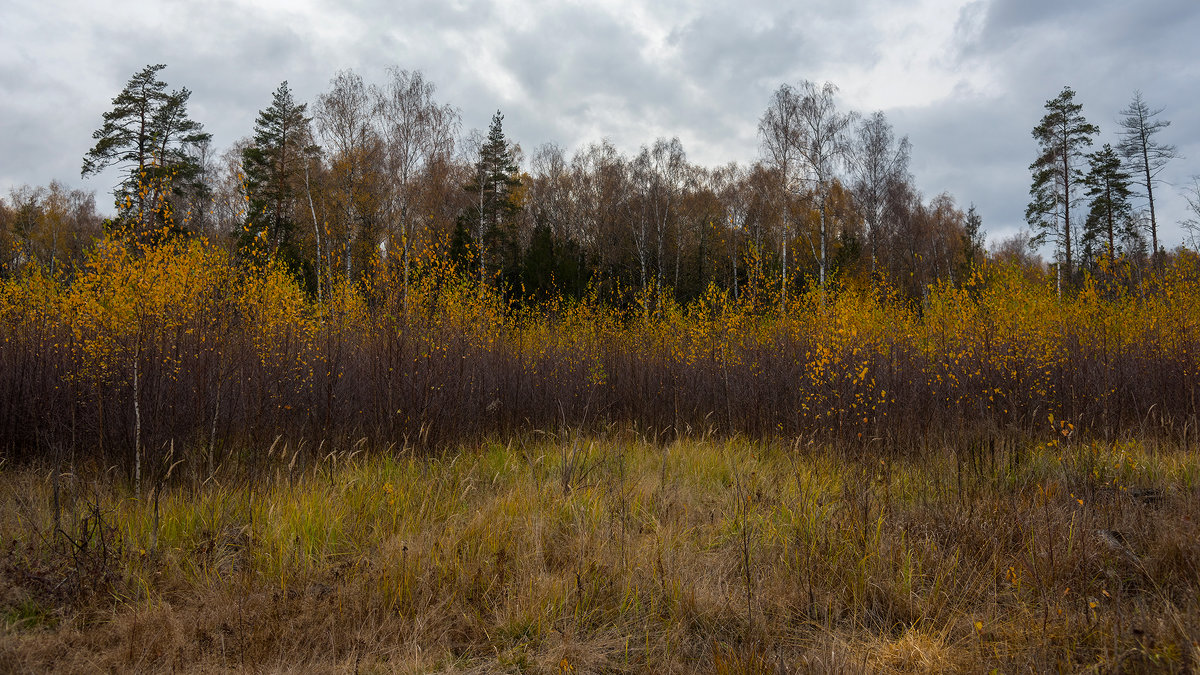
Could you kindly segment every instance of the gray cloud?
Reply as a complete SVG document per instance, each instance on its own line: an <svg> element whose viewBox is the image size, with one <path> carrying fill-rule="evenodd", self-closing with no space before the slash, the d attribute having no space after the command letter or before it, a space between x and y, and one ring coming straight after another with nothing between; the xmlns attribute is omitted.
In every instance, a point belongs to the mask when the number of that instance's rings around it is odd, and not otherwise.
<svg viewBox="0 0 1200 675"><path fill-rule="evenodd" d="M1043 105L1065 86L1073 87L1086 117L1102 129L1096 144L1116 143L1119 114L1138 88L1152 106L1166 108L1161 117L1174 123L1159 136L1165 142L1178 144L1185 155L1199 158L1189 147L1200 150L1199 99L1194 93L1200 49L1194 37L1200 30L1200 7L1190 0L1165 0L1139 3L1023 0L997 0L965 11L956 62L962 68L985 67L996 76L983 94L1001 114L990 117L967 113L982 123L970 135L942 142L935 132L914 143L919 151L923 145L948 163L960 147L971 148L968 156L954 158L957 165L974 169L955 190L960 196L979 201L991 228L1004 235L1021 227L1030 179L1027 167L1037 151L1030 132L1045 112ZM1167 242L1179 242L1181 234L1175 223L1184 217L1185 205L1169 184L1163 192L1161 216ZM1182 184L1188 175L1200 171L1191 160L1175 160L1162 175L1168 183ZM913 124L919 127L938 117L918 115ZM997 148L989 148L988 138L1004 139ZM996 179L1008 186L1001 190L995 186Z"/></svg>
<svg viewBox="0 0 1200 675"><path fill-rule="evenodd" d="M10 7L0 28L0 192L22 183L43 184L55 178L98 191L102 209L115 176L78 181L79 162L112 99L132 74L148 63L168 63L162 75L171 86L191 88L190 113L211 132L219 149L250 133L256 116L280 81L288 80L298 100L314 101L339 69L353 68L369 82L382 82L388 65L420 70L439 87L438 97L462 109L465 129L485 127L496 108L504 110L506 131L528 149L549 140L574 149L606 136L628 153L659 136L680 135L691 160L709 164L757 157L756 123L772 91L783 82L834 80L842 88L846 105L878 106L913 143L913 169L926 196L950 190L962 205L975 201L994 237L1021 227L1035 146L1029 132L1043 114L1042 105L1066 84L1075 88L1087 116L1103 128L1103 141L1112 141L1117 114L1137 88L1174 123L1162 136L1192 159L1175 160L1163 177L1180 185L1200 169L1200 97L1194 93L1200 70L1200 10L1193 0L1108 1L977 0L952 6L932 0L858 3L824 0L785 7L766 0L727 2L616 0L612 3L409 0L299 0L269 4L224 0L203 3L129 2L116 8L55 0ZM1165 222L1183 218L1183 201L1168 188L1162 198ZM1167 242L1182 236L1167 226Z"/></svg>
<svg viewBox="0 0 1200 675"><path fill-rule="evenodd" d="M516 82L525 98L518 102L521 112L538 120L546 140L573 143L572 135L589 132L621 137L629 131L627 124L645 125L681 104L680 89L683 83L646 58L646 42L604 11L583 7L565 7L550 11L535 23L506 37L499 60Z"/></svg>

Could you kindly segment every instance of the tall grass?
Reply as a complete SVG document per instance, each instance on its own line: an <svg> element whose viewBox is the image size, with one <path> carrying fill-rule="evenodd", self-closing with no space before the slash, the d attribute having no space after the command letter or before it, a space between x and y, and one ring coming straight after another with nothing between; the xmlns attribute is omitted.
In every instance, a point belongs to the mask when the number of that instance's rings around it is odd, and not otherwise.
<svg viewBox="0 0 1200 675"><path fill-rule="evenodd" d="M1189 671L1200 657L1200 519L1196 453L1155 443L1057 443L1047 433L1037 445L999 444L980 462L944 448L918 458L858 456L794 444L708 439L656 444L635 433L614 431L605 436L528 436L462 445L442 454L338 452L303 468L290 463L295 449L276 445L259 480L249 485L220 470L204 485L166 487L157 500L133 498L132 490L99 478L24 469L0 472L0 491L16 498L0 510L2 548L0 670L21 671L267 669L426 672L782 672L825 671L904 672L1068 670Z"/></svg>

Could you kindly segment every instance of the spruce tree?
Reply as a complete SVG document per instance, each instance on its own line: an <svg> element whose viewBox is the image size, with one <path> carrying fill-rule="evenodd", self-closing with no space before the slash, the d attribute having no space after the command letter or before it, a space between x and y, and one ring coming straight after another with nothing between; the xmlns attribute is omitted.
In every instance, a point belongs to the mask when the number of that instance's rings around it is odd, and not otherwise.
<svg viewBox="0 0 1200 675"><path fill-rule="evenodd" d="M260 112L256 121L252 145L243 151L243 166L249 203L246 226L240 243L244 253L280 258L293 267L303 262L292 233L295 227L294 201L303 183L305 155L311 144L310 118L305 116L307 105L295 103L286 80L273 93L271 105Z"/></svg>
<svg viewBox="0 0 1200 675"><path fill-rule="evenodd" d="M481 146L471 182L463 188L474 196L473 204L461 217L471 230L478 258L480 284L486 283L487 269L509 273L514 272L519 263L515 230L516 226L515 218L520 209L516 191L521 185L513 149L505 138L502 127L503 115L498 110L493 117L486 140Z"/></svg>
<svg viewBox="0 0 1200 675"><path fill-rule="evenodd" d="M521 280L525 297L541 300L553 297L556 293L556 289L559 263L553 233L548 224L540 223L533 230L529 246L524 256L522 267Z"/></svg>
<svg viewBox="0 0 1200 675"><path fill-rule="evenodd" d="M986 242L986 237L981 217L978 212L976 206L972 203L966 213L963 232L961 236L963 248L963 265L960 276L964 278L974 268L985 260L986 254L985 246Z"/></svg>
<svg viewBox="0 0 1200 675"><path fill-rule="evenodd" d="M1095 257L1096 242L1104 242L1109 263L1113 262L1117 251L1116 239L1131 222L1132 209L1129 202L1131 195L1129 187L1130 175L1124 170L1120 157L1109 144L1104 144L1101 150L1088 154L1089 171L1084 180L1089 200L1089 213L1084 228L1084 239L1085 257Z"/></svg>

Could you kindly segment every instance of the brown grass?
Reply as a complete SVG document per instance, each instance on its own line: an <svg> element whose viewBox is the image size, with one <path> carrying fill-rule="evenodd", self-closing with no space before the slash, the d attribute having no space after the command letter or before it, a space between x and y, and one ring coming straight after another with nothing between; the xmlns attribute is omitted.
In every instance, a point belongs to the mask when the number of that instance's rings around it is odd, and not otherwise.
<svg viewBox="0 0 1200 675"><path fill-rule="evenodd" d="M852 455L804 445L696 438L664 445L649 443L629 432L598 437L523 437L461 446L444 455L335 453L303 466L275 447L266 478L249 485L218 473L204 484L178 481L158 497L136 498L95 469L7 469L0 475L2 544L0 670L11 672L177 671L360 672L776 672L1191 671L1200 657L1200 467L1194 449L1141 443L1074 444L998 441L988 454L940 447L909 456Z"/></svg>

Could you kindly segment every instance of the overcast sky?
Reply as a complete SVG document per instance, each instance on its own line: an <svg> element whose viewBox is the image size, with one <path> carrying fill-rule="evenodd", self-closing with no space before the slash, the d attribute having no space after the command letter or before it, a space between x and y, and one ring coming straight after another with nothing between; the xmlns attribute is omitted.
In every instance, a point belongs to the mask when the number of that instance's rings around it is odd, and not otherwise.
<svg viewBox="0 0 1200 675"><path fill-rule="evenodd" d="M659 136L679 136L691 161L708 166L758 157L757 122L773 91L782 83L831 81L840 88L840 106L866 113L880 108L913 145L912 172L927 198L948 190L963 207L975 202L993 242L1022 228L1036 146L1030 132L1064 84L1073 87L1088 119L1101 127L1101 142L1115 142L1116 120L1136 89L1173 124L1159 136L1184 154L1164 170L1159 212L1164 244L1180 243L1186 206L1179 192L1200 169L1200 3L1195 0L817 0L789 3L753 0L726 3L659 0L486 2L470 0L123 1L17 0L5 8L0 26L0 194L19 184L44 185L55 179L96 192L100 210L109 213L114 174L80 180L80 162L114 97L133 74L148 64L167 64L159 78L192 91L189 112L211 132L218 150L251 133L255 117L285 79L298 100L313 102L339 69L354 69L369 83L382 83L388 66L420 71L438 87L438 99L461 109L464 131L486 127L496 108L505 113L505 132L528 151L548 141L572 150L605 137L628 154Z"/></svg>

